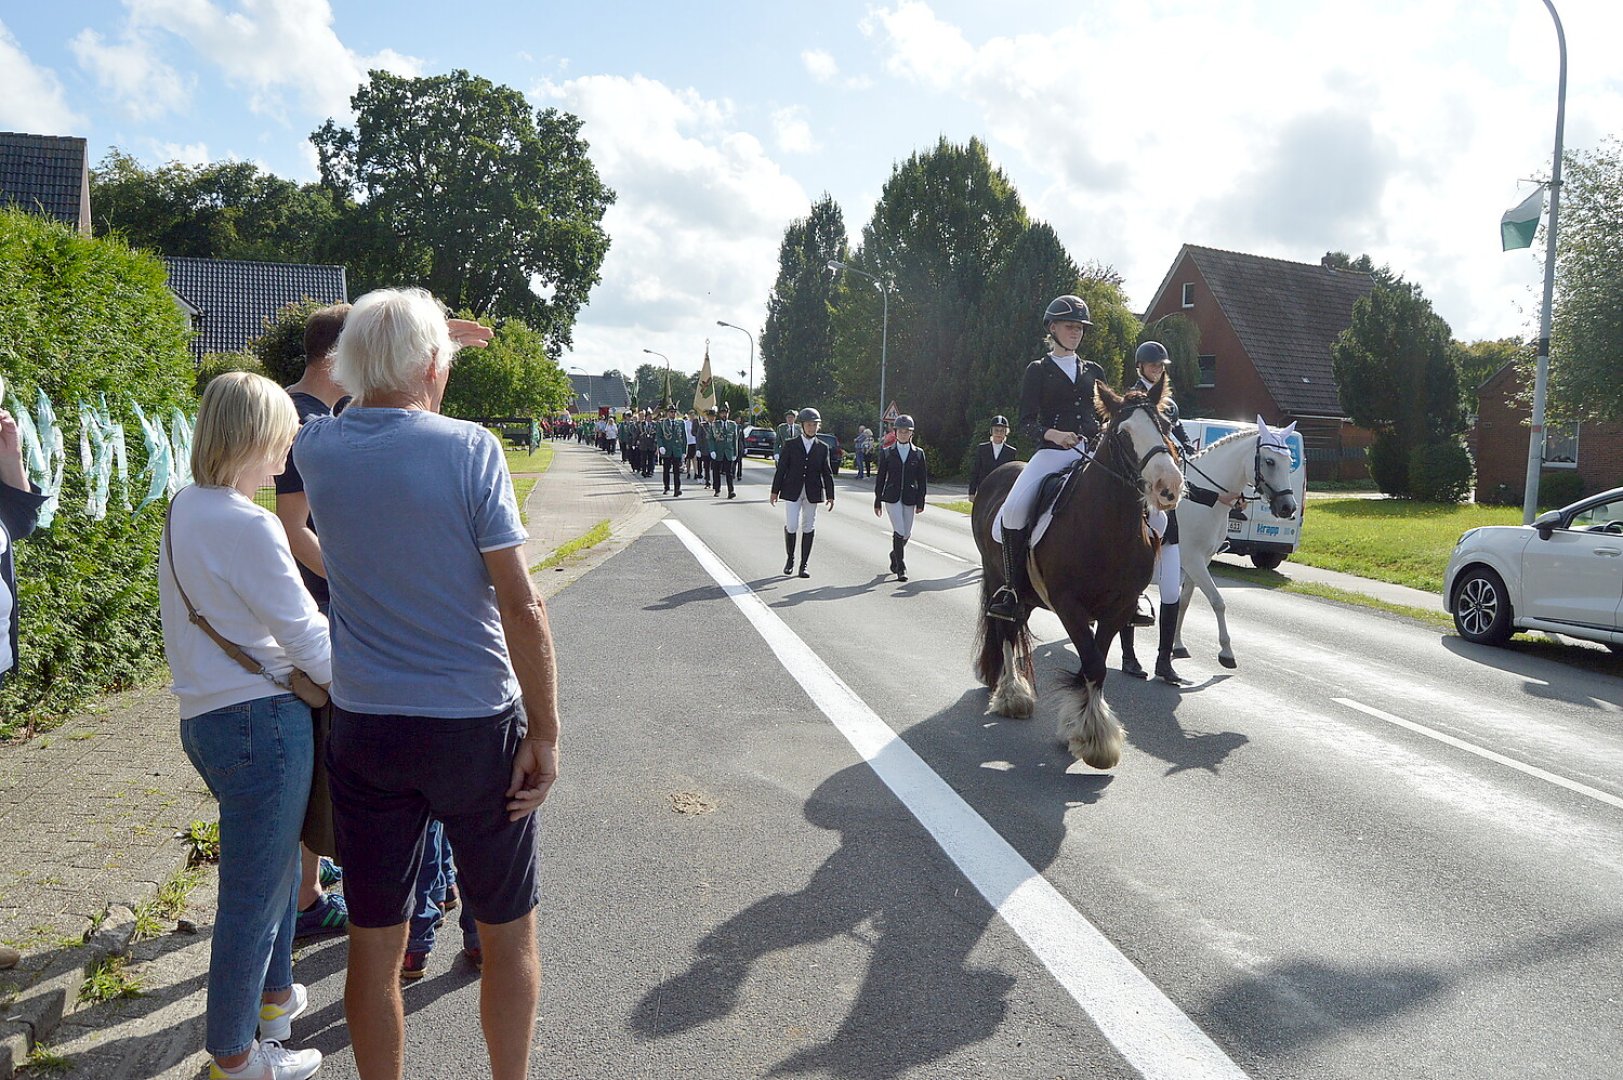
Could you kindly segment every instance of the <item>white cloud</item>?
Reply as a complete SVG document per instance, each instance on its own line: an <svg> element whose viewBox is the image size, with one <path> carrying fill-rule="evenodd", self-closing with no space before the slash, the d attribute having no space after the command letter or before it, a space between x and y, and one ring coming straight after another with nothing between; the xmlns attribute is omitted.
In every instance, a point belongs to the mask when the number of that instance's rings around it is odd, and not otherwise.
<svg viewBox="0 0 1623 1080"><path fill-rule="evenodd" d="M806 108L802 106L792 106L776 110L772 115L776 141L780 151L791 154L805 154L815 152L821 148L811 131Z"/></svg>
<svg viewBox="0 0 1623 1080"><path fill-rule="evenodd" d="M646 346L670 355L675 370L697 370L707 336L714 338L711 353L717 372L748 370L748 344L737 334L715 326L717 318L756 330L765 320L764 302L775 276L778 248L789 220L807 214L811 199L766 153L758 138L740 129L732 104L642 77L596 75L537 86L534 97L580 116L593 163L618 198L603 220L612 241L601 278L575 329L573 351L566 361L597 372L615 366L628 373L647 358L639 351Z"/></svg>
<svg viewBox="0 0 1623 1080"><path fill-rule="evenodd" d="M133 32L164 31L185 40L204 60L216 65L228 84L247 90L251 110L292 123L304 123L308 117L349 117L349 99L363 82L369 69L379 68L406 75L418 75L422 62L389 49L370 55L357 54L339 39L333 25L333 12L329 0L239 0L234 4L204 0L125 0Z"/></svg>
<svg viewBox="0 0 1623 1080"><path fill-rule="evenodd" d="M81 134L86 120L68 104L61 84L53 71L35 64L6 26L0 21L0 129L51 135Z"/></svg>
<svg viewBox="0 0 1623 1080"><path fill-rule="evenodd" d="M839 74L838 62L827 50L803 50L801 57L803 65L813 78L820 82L832 82Z"/></svg>
<svg viewBox="0 0 1623 1080"><path fill-rule="evenodd" d="M206 165L214 160L206 143L200 142L181 144L148 139L147 144L150 150L150 160L161 163L176 162L187 165L198 166Z"/></svg>
<svg viewBox="0 0 1623 1080"><path fill-rule="evenodd" d="M94 77L103 93L111 96L128 115L137 120L150 120L183 108L189 95L189 83L157 55L155 42L145 34L133 34L116 43L106 41L94 30L86 28L68 43L80 66Z"/></svg>

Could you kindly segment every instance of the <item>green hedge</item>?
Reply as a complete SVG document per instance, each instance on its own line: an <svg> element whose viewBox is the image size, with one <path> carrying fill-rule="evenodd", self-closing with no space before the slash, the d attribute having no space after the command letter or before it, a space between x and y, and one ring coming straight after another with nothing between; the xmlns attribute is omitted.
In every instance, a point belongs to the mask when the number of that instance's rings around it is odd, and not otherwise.
<svg viewBox="0 0 1623 1080"><path fill-rule="evenodd" d="M107 517L98 523L85 516L86 482L78 461L78 403L105 393L116 418L124 422L132 473L146 464L141 430L128 406L130 399L167 420L170 406L195 411L187 321L166 286L166 273L159 259L132 251L120 241L87 239L68 227L16 211L0 211L0 375L30 408L42 388L56 407L68 457L60 507L53 525L17 545L21 624L19 669L0 691L0 738L10 737L58 719L97 695L129 686L159 670L163 664L154 565L162 519L161 505L150 507L134 520L123 510L116 479ZM139 503L143 488L132 490L132 503Z"/></svg>

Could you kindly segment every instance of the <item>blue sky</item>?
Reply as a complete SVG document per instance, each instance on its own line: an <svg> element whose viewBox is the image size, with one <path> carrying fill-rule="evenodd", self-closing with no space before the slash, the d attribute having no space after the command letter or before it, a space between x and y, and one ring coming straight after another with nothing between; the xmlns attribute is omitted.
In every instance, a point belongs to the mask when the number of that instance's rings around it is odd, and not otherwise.
<svg viewBox="0 0 1623 1080"><path fill-rule="evenodd" d="M374 0L91 0L57 5L0 0L0 129L86 135L94 159L115 145L146 161L246 159L293 179L315 178L307 135L329 116L345 119L348 96L370 66L423 75L463 67L581 116L595 162L620 199L604 221L614 244L565 365L632 370L650 347L694 368L709 337L718 373L746 369L749 343L716 319L761 328L783 228L825 190L834 195L855 238L895 162L939 139L983 138L1036 217L1053 223L1075 258L1116 266L1136 307L1145 306L1184 241L1312 262L1329 248L1368 253L1421 283L1460 338L1524 334L1536 316L1539 264L1534 254L1498 251L1497 217L1526 192L1516 181L1547 170L1553 132L1556 56L1553 28L1540 0L1370 0L1366 3L1152 0L1137 3L931 2L784 4L379 3ZM1623 5L1613 0L1560 0L1570 51L1567 147L1583 149L1623 133Z"/></svg>

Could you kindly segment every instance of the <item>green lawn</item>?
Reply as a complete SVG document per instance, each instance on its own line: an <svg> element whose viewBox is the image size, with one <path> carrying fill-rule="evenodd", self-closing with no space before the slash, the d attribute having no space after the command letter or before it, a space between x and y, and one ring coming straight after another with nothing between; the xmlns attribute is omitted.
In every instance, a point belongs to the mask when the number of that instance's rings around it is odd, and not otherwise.
<svg viewBox="0 0 1623 1080"><path fill-rule="evenodd" d="M515 476L512 480L516 500L521 512L521 521L527 525L528 519L526 501L538 481L538 476Z"/></svg>
<svg viewBox="0 0 1623 1080"><path fill-rule="evenodd" d="M550 441L543 441L537 449L532 452L515 449L507 449L507 462L511 473L544 473L552 462L555 452L555 445Z"/></svg>
<svg viewBox="0 0 1623 1080"><path fill-rule="evenodd" d="M1443 573L1454 546L1463 530L1479 526L1521 524L1521 510L1516 507L1494 507L1471 504L1435 504L1393 499L1315 499L1308 505L1300 547L1291 557L1292 561L1438 593L1441 589Z"/></svg>

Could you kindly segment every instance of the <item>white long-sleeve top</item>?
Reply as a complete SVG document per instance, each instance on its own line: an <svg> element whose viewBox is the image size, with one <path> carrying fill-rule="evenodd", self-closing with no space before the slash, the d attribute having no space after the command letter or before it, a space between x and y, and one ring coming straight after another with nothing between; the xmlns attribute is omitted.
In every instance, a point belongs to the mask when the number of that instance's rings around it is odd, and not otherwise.
<svg viewBox="0 0 1623 1080"><path fill-rule="evenodd" d="M194 607L224 637L240 646L274 675L284 679L295 666L323 684L332 681L328 623L303 585L278 518L232 488L193 486L181 490L174 498L170 523L174 567ZM287 692L260 675L247 671L190 620L172 575L168 555L161 547L158 554L161 617L165 649L182 720L234 704Z"/></svg>

